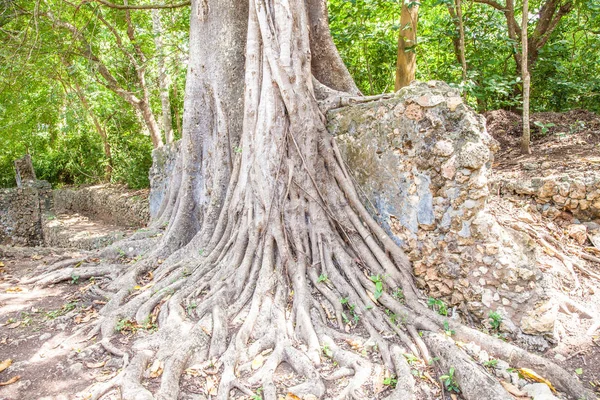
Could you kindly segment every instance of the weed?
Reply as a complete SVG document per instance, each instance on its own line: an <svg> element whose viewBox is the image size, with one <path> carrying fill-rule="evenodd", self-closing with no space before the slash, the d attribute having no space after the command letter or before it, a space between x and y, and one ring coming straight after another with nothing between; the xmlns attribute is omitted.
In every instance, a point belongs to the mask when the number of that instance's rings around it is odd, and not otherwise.
<svg viewBox="0 0 600 400"><path fill-rule="evenodd" d="M329 358L332 358L333 354L332 350L330 349L328 345L323 345L322 350L325 355Z"/></svg>
<svg viewBox="0 0 600 400"><path fill-rule="evenodd" d="M383 283L382 279L380 275L376 275L374 276L370 276L371 281L376 284L375 285L376 290L375 288L374 296L376 300L380 298L382 296L383 292Z"/></svg>
<svg viewBox="0 0 600 400"><path fill-rule="evenodd" d="M444 321L443 326L444 326L444 330L447 336L453 336L455 334L455 330L450 329L448 321Z"/></svg>
<svg viewBox="0 0 600 400"><path fill-rule="evenodd" d="M323 273L318 277L318 283L328 282L328 278L327 274Z"/></svg>
<svg viewBox="0 0 600 400"><path fill-rule="evenodd" d="M496 330L498 331L500 328L503 318L501 315L496 312L491 312L488 317L489 317L491 327Z"/></svg>
<svg viewBox="0 0 600 400"><path fill-rule="evenodd" d="M483 365L486 367L496 367L498 363L498 360L496 359L491 359L489 360L484 362Z"/></svg>
<svg viewBox="0 0 600 400"><path fill-rule="evenodd" d="M257 388L257 389L255 394L251 396L251 400L262 400L263 398L261 394L263 391L262 387Z"/></svg>
<svg viewBox="0 0 600 400"><path fill-rule="evenodd" d="M448 310L446 304L441 300L430 297L429 296L427 303L431 308L439 314L443 316L447 316L448 314Z"/></svg>
<svg viewBox="0 0 600 400"><path fill-rule="evenodd" d="M455 371L455 367L450 367L448 374L442 375L440 378L443 383L445 388L450 392L460 393L460 388L459 390L458 384L454 375Z"/></svg>
<svg viewBox="0 0 600 400"><path fill-rule="evenodd" d="M398 288L397 290L393 292L392 296L396 299L398 300L402 300L404 299L404 295L402 289Z"/></svg>
<svg viewBox="0 0 600 400"><path fill-rule="evenodd" d="M74 284L78 284L78 283L80 276L75 274L72 274L71 277L71 282L69 283Z"/></svg>
<svg viewBox="0 0 600 400"><path fill-rule="evenodd" d="M387 386L391 386L391 387L395 388L397 384L397 380L395 375L392 375L392 376L384 378L383 380L383 384Z"/></svg>

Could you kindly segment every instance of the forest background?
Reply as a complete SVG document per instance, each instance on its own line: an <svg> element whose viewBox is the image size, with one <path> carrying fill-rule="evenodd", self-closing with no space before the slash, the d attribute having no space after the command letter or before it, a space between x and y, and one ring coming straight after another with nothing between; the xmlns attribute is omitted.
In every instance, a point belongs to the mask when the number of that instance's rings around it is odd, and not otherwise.
<svg viewBox="0 0 600 400"><path fill-rule="evenodd" d="M188 47L189 7L185 6L155 10L124 10L106 6L106 0L83 1L55 0L0 0L0 187L15 186L13 161L27 153L31 154L38 179L47 180L55 186L104 182L123 183L132 188L147 188L152 148L180 138ZM404 2L392 0L329 0L329 17L333 38L344 61L363 95L371 95L394 91L399 37L414 28L401 22L402 8L418 12L417 41L408 43L403 51L416 57L416 80L443 80L460 89L467 102L479 112L500 109L519 111L522 102L519 60L520 36L512 33L511 18L520 26L522 3L512 0L429 0ZM600 113L600 2L593 0L533 0L529 2L528 34L530 46L531 110L560 112L579 108ZM459 18L464 30L464 64L461 57ZM529 123L540 134L546 130L532 118ZM544 11L551 8L550 18L546 21Z"/></svg>

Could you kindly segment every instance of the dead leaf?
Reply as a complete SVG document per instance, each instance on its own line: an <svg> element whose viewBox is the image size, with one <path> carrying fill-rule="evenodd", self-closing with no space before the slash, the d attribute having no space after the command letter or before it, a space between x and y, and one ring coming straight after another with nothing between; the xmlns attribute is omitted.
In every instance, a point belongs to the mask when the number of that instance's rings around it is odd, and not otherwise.
<svg viewBox="0 0 600 400"><path fill-rule="evenodd" d="M16 382L20 379L20 376L14 376L14 377L5 382L0 382L0 386L6 386Z"/></svg>
<svg viewBox="0 0 600 400"><path fill-rule="evenodd" d="M23 292L23 289L19 287L11 287L5 290L7 291L5 292L10 293L16 293Z"/></svg>
<svg viewBox="0 0 600 400"><path fill-rule="evenodd" d="M95 377L95 380L101 382L107 381L108 380L112 378L116 375L116 371L115 373L103 373Z"/></svg>
<svg viewBox="0 0 600 400"><path fill-rule="evenodd" d="M5 264L4 263L0 261L0 268L5 266Z"/></svg>
<svg viewBox="0 0 600 400"><path fill-rule="evenodd" d="M35 254L36 255L32 255L31 258L33 260L38 260L42 259L42 256Z"/></svg>
<svg viewBox="0 0 600 400"><path fill-rule="evenodd" d="M302 400L301 398L297 396L292 393L287 393L285 399L286 400Z"/></svg>
<svg viewBox="0 0 600 400"><path fill-rule="evenodd" d="M527 368L521 368L517 370L527 379L529 379L540 383L544 383L554 392L556 392L556 390L553 386L549 381L542 377L532 370Z"/></svg>
<svg viewBox="0 0 600 400"><path fill-rule="evenodd" d="M103 362L91 363L87 363L85 364L87 368L92 369L100 368L104 366L106 363L106 361L101 361Z"/></svg>
<svg viewBox="0 0 600 400"><path fill-rule="evenodd" d="M93 301L94 304L103 305L108 304L104 301L96 300Z"/></svg>
<svg viewBox="0 0 600 400"><path fill-rule="evenodd" d="M162 374L163 370L163 364L160 360L156 359L153 363L150 368L150 372L149 376L152 378L156 378L160 376Z"/></svg>
<svg viewBox="0 0 600 400"><path fill-rule="evenodd" d="M253 360L251 365L253 370L257 370L258 369L264 364L265 359L263 355L261 354L260 354Z"/></svg>
<svg viewBox="0 0 600 400"><path fill-rule="evenodd" d="M210 376L206 376L206 386L207 394L215 396L217 395L217 384L216 379Z"/></svg>
<svg viewBox="0 0 600 400"><path fill-rule="evenodd" d="M523 392L519 388L515 386L510 383L504 381L500 381L501 385L505 388L504 389L514 396L519 397L527 397L527 393Z"/></svg>
<svg viewBox="0 0 600 400"><path fill-rule="evenodd" d="M352 349L358 351L362 350L363 345L361 341L357 340L347 339L346 342L350 345Z"/></svg>
<svg viewBox="0 0 600 400"><path fill-rule="evenodd" d="M7 369L12 363L12 359L6 359L0 363L0 372L1 372Z"/></svg>
<svg viewBox="0 0 600 400"><path fill-rule="evenodd" d="M13 323L12 323L8 325L9 330L10 329L14 329L20 326L22 322L23 321L18 321Z"/></svg>

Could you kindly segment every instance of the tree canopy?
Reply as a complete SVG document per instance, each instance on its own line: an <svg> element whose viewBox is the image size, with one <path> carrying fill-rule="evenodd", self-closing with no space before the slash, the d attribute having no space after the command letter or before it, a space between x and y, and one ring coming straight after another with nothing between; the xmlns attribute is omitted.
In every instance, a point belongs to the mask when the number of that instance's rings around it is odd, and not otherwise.
<svg viewBox="0 0 600 400"><path fill-rule="evenodd" d="M165 141L163 92L167 91L173 133L180 138L187 57L190 8L183 2L164 3L180 6L152 11L143 9L149 2L120 2L48 0L39 1L3 0L0 7L0 186L14 186L13 160L27 152L31 153L38 176L55 184L76 184L106 181L121 182L135 188L147 186L153 130ZM416 78L420 80L443 80L461 89L468 102L480 112L501 108L519 108L521 83L517 59L521 44L512 37L504 10L512 3L515 12L514 21L520 21L521 2L464 1L461 6L465 35L466 80L462 80L462 68L456 47L458 35L456 16L448 11L457 4L448 0L420 1L417 43L405 50L416 55ZM530 3L529 36L534 41L543 5L550 4L564 13L538 49L531 70L531 111L563 111L579 108L600 112L600 5L593 1L535 0ZM368 95L393 91L399 31L409 29L400 23L402 3L392 0L329 0L329 19L333 37L343 60L362 93ZM152 15L158 16L163 29L158 33ZM165 77L171 84L161 90L161 78ZM125 4L143 8L125 12Z"/></svg>

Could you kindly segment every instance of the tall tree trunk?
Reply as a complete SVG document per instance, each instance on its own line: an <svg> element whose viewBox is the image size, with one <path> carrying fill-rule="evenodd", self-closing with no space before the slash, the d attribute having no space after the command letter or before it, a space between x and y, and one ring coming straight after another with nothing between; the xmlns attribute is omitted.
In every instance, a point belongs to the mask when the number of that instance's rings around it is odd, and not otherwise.
<svg viewBox="0 0 600 400"><path fill-rule="evenodd" d="M396 68L395 91L410 84L415 79L416 67L416 55L417 33L419 1L403 0L401 12L400 29L398 43L398 48Z"/></svg>
<svg viewBox="0 0 600 400"><path fill-rule="evenodd" d="M521 58L521 68L523 87L523 114L522 112L523 130L521 148L522 153L527 154L531 154L530 145L530 123L529 119L530 107L530 76L528 64L528 37L527 33L528 29L528 0L523 0L523 8L521 34L522 53Z"/></svg>
<svg viewBox="0 0 600 400"><path fill-rule="evenodd" d="M164 33L160 17L160 13L158 9L152 10L152 15L154 38L158 68L158 77L162 111L162 125L166 143L171 144L174 139L171 113L170 94L170 78L166 69L164 48L162 40L162 37Z"/></svg>
<svg viewBox="0 0 600 400"><path fill-rule="evenodd" d="M464 24L462 10L462 4L461 0L455 0L458 26L459 36L459 50L460 60L462 71L462 83L466 82L467 78L467 67L465 47L465 41Z"/></svg>

